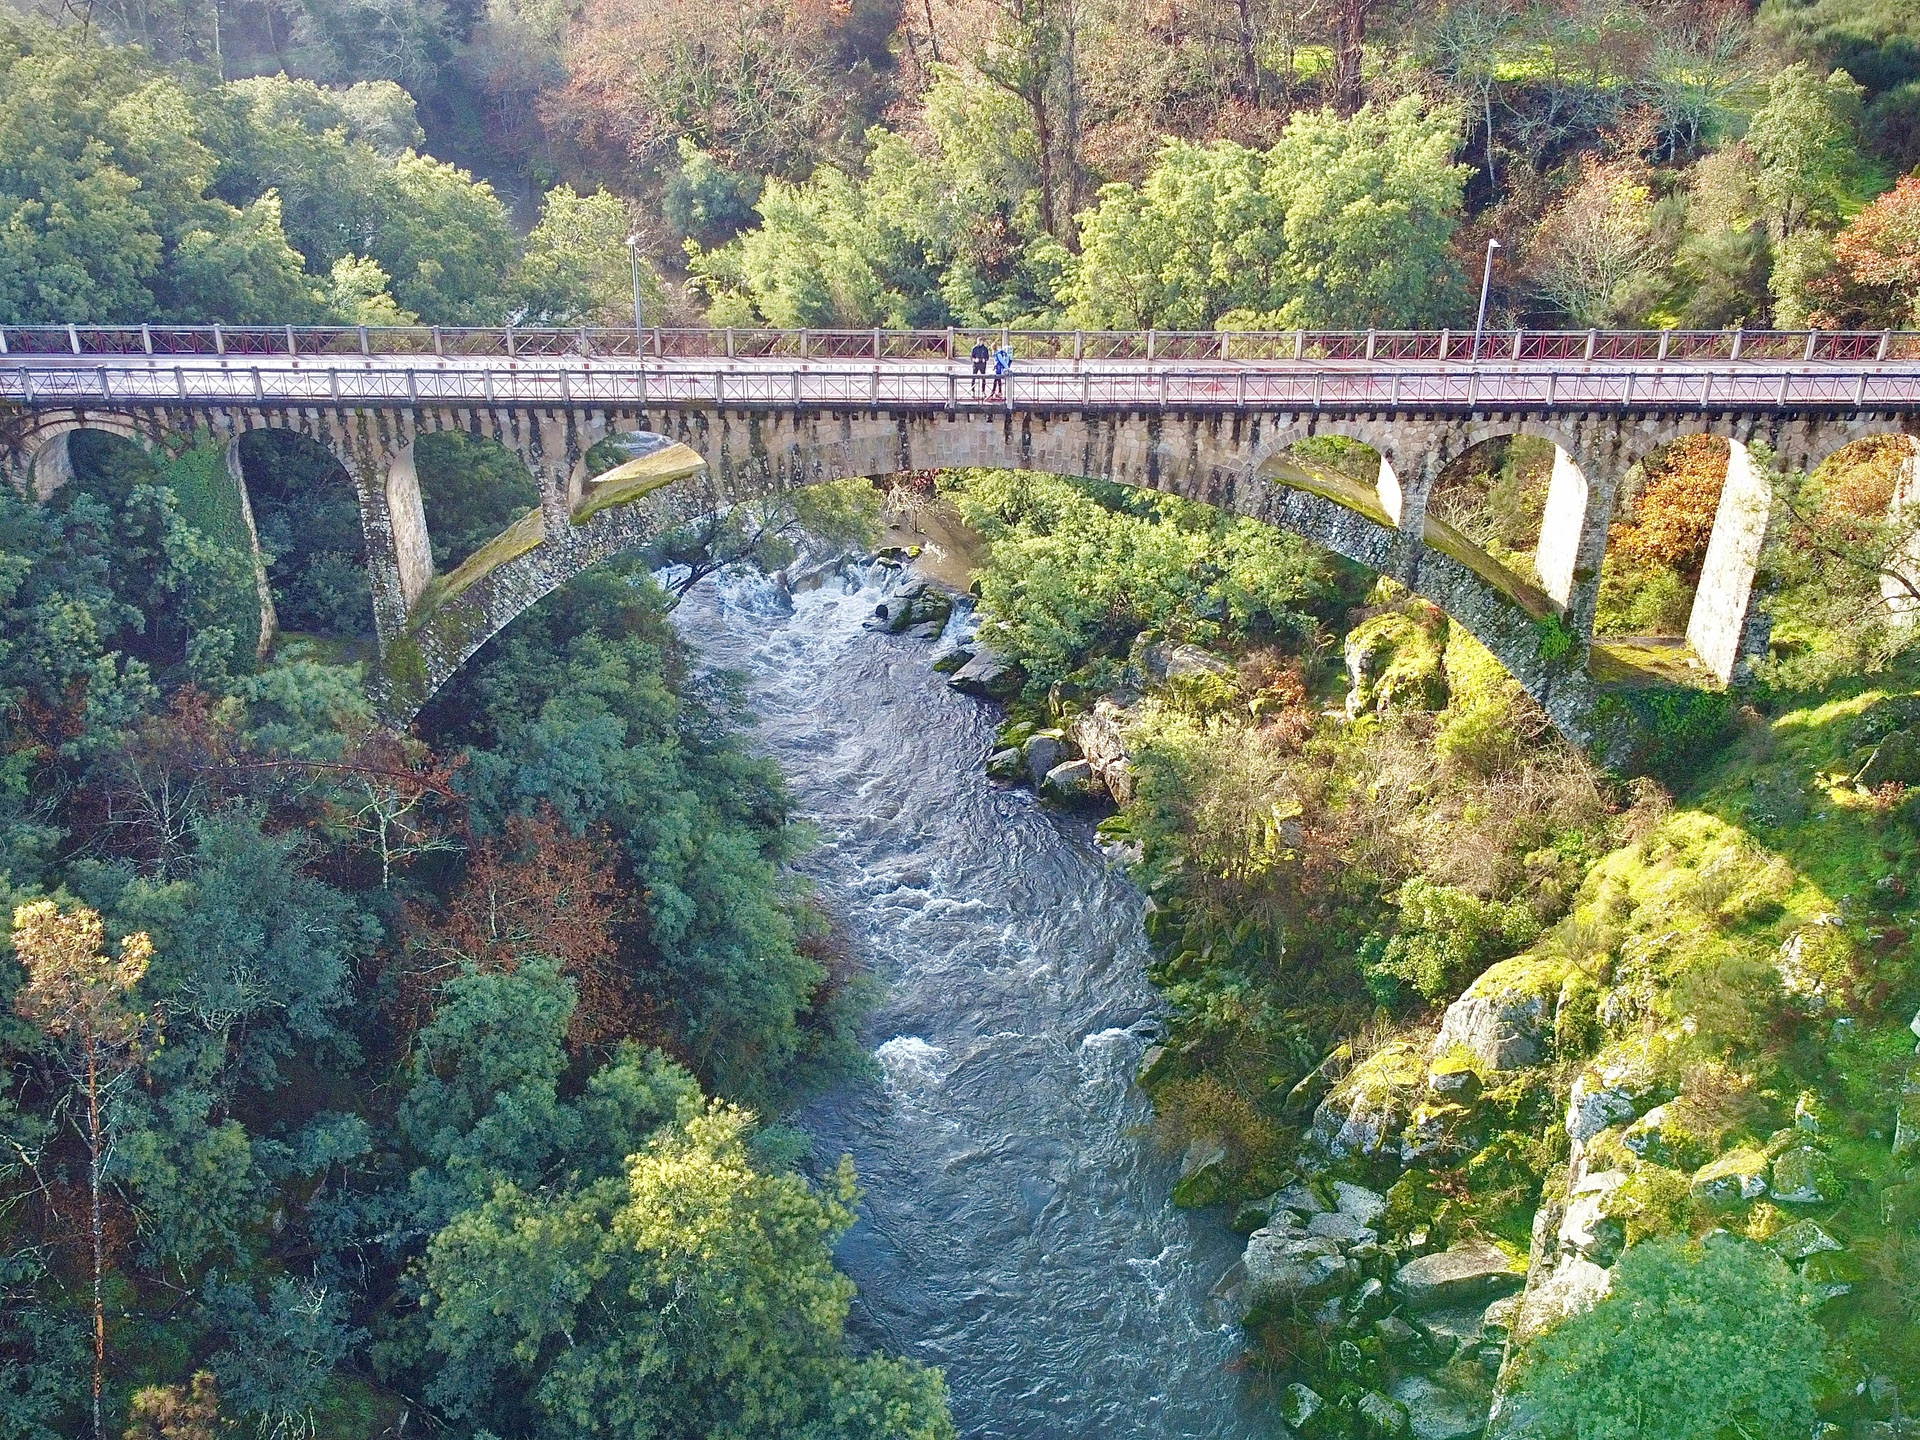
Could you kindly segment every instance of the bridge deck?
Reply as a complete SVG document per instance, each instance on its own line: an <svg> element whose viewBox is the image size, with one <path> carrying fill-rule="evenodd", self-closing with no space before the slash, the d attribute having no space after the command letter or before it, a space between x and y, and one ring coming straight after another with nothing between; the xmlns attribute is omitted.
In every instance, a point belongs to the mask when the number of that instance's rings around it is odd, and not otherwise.
<svg viewBox="0 0 1920 1440"><path fill-rule="evenodd" d="M1442 332L1162 335L1158 333L1034 332L1010 336L1020 359L1003 385L975 381L964 353L973 332L531 331L50 327L36 330L0 329L0 401L35 407L121 408L186 405L403 407L424 404L542 406L1087 410L1472 410L1920 411L1920 336L1909 332L1507 332L1486 338L1475 361L1471 336Z"/></svg>
<svg viewBox="0 0 1920 1440"><path fill-rule="evenodd" d="M35 407L117 408L208 405L404 407L417 404L671 406L832 409L1414 410L1418 411L1656 409L1732 411L1920 410L1920 365L1737 361L1447 364L1398 361L1213 362L1045 361L1020 364L1002 385L976 383L963 362L734 360L730 362L642 361L595 358L496 361L468 358L397 357L278 359L266 356L153 358L37 355L0 363L0 400Z"/></svg>

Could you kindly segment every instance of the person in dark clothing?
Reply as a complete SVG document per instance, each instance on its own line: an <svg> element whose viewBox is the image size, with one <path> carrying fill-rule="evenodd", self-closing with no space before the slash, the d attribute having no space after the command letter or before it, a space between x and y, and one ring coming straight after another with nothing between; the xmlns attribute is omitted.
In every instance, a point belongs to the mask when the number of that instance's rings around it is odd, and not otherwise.
<svg viewBox="0 0 1920 1440"><path fill-rule="evenodd" d="M972 364L972 388L974 396L979 396L983 389L990 355L990 351L984 339L977 339L970 352Z"/></svg>

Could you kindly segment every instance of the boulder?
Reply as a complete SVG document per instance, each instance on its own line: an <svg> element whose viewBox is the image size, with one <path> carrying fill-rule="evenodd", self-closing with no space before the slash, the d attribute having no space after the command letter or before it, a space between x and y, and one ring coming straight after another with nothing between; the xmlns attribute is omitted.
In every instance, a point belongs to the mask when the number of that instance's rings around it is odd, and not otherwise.
<svg viewBox="0 0 1920 1440"><path fill-rule="evenodd" d="M1613 1170L1588 1175L1570 1198L1562 1217L1557 1236L1561 1248L1582 1255L1602 1265L1611 1265L1625 1245L1624 1227L1611 1214L1614 1194L1628 1178L1624 1171Z"/></svg>
<svg viewBox="0 0 1920 1440"><path fill-rule="evenodd" d="M1363 1226L1374 1227L1387 1208L1387 1201L1384 1196L1363 1186L1344 1181L1335 1181L1332 1186L1336 1199L1336 1209L1353 1217Z"/></svg>
<svg viewBox="0 0 1920 1440"><path fill-rule="evenodd" d="M1593 1085L1586 1075L1575 1077L1571 1089L1565 1125L1570 1139L1580 1145L1616 1123L1633 1118L1637 1110L1632 1097L1622 1089Z"/></svg>
<svg viewBox="0 0 1920 1440"><path fill-rule="evenodd" d="M1142 645L1134 657L1144 675L1151 683L1163 685L1173 681L1203 675L1231 678L1235 671L1226 661L1195 645L1183 642L1159 641Z"/></svg>
<svg viewBox="0 0 1920 1440"><path fill-rule="evenodd" d="M1089 710L1075 716L1069 725L1068 736L1091 766L1110 795L1122 805L1133 799L1134 788L1130 757L1125 740L1125 728L1132 719L1131 711L1109 698L1102 698Z"/></svg>
<svg viewBox="0 0 1920 1440"><path fill-rule="evenodd" d="M1210 1136L1193 1140L1183 1156L1179 1178L1173 1189L1172 1196L1175 1204L1184 1208L1200 1208L1217 1202L1226 1188L1229 1178L1229 1153L1225 1145Z"/></svg>
<svg viewBox="0 0 1920 1440"><path fill-rule="evenodd" d="M1446 704L1447 693L1437 632L1416 616L1393 610L1365 619L1348 634L1343 651L1351 686L1345 708L1350 719L1370 710L1383 714L1391 709L1437 710Z"/></svg>
<svg viewBox="0 0 1920 1440"><path fill-rule="evenodd" d="M1357 1267L1341 1253L1337 1242L1292 1228L1269 1225L1254 1232L1249 1238L1243 1259L1250 1297L1255 1305L1305 1303L1345 1289L1357 1275Z"/></svg>
<svg viewBox="0 0 1920 1440"><path fill-rule="evenodd" d="M1406 1409L1413 1440L1470 1440L1481 1433L1487 1418L1485 1406L1467 1397L1457 1396L1426 1376L1417 1374L1403 1377L1391 1389L1392 1397Z"/></svg>
<svg viewBox="0 0 1920 1440"><path fill-rule="evenodd" d="M1046 772L1038 787L1043 797L1064 805L1077 806L1096 803L1105 797L1105 793L1087 761L1077 759L1059 763Z"/></svg>
<svg viewBox="0 0 1920 1440"><path fill-rule="evenodd" d="M1670 1113L1666 1105L1656 1105L1627 1126L1620 1137L1623 1145L1637 1157L1655 1163L1670 1164L1673 1156L1673 1146L1669 1139Z"/></svg>
<svg viewBox="0 0 1920 1440"><path fill-rule="evenodd" d="M1414 1310L1432 1310L1492 1298L1519 1288L1525 1276L1514 1268L1515 1262L1500 1248L1481 1239L1461 1243L1445 1251L1419 1257L1402 1266L1395 1275L1394 1288Z"/></svg>
<svg viewBox="0 0 1920 1440"><path fill-rule="evenodd" d="M1430 1067L1427 1081L1429 1089L1435 1094L1460 1103L1469 1104L1477 1097L1481 1089L1481 1082L1469 1056L1461 1050L1452 1050L1435 1057Z"/></svg>
<svg viewBox="0 0 1920 1440"><path fill-rule="evenodd" d="M1787 1150L1775 1159L1771 1173L1772 1198L1776 1203L1799 1204L1823 1204L1838 1198L1840 1188L1831 1161L1821 1150L1809 1145L1800 1145Z"/></svg>
<svg viewBox="0 0 1920 1440"><path fill-rule="evenodd" d="M1284 1209L1305 1217L1322 1213L1329 1208L1306 1182L1295 1180L1278 1190L1269 1198L1268 1205L1276 1210Z"/></svg>
<svg viewBox="0 0 1920 1440"><path fill-rule="evenodd" d="M1305 1435L1312 1435L1325 1420L1327 1403L1319 1394L1304 1384L1295 1383L1289 1385L1283 1393L1278 1407L1280 1419L1288 1427Z"/></svg>
<svg viewBox="0 0 1920 1440"><path fill-rule="evenodd" d="M1376 1243L1379 1237L1376 1231L1364 1226L1355 1216L1336 1210L1312 1216L1306 1223L1306 1233L1334 1240L1344 1248L1363 1243Z"/></svg>
<svg viewBox="0 0 1920 1440"><path fill-rule="evenodd" d="M949 684L956 690L983 698L1006 699L1018 693L1021 683L1020 671L1014 663L985 644L976 643L972 657L949 678Z"/></svg>
<svg viewBox="0 0 1920 1440"><path fill-rule="evenodd" d="M1512 1340L1516 1345L1525 1343L1548 1331L1568 1316L1588 1310L1610 1291L1612 1271L1578 1255L1563 1255L1549 1274L1526 1291L1512 1319Z"/></svg>
<svg viewBox="0 0 1920 1440"><path fill-rule="evenodd" d="M1895 1156L1902 1156L1920 1149L1920 1058L1910 1063L1903 1081L1897 1107L1892 1148ZM1916 1034L1920 1034L1920 1014L1914 1021Z"/></svg>
<svg viewBox="0 0 1920 1440"><path fill-rule="evenodd" d="M987 773L991 778L1008 782L1016 782L1026 779L1029 773L1025 757L1019 749L1009 747L993 752L989 757L986 764Z"/></svg>
<svg viewBox="0 0 1920 1440"><path fill-rule="evenodd" d="M1691 1192L1696 1199L1714 1208L1729 1208L1767 1195L1770 1166L1764 1153L1750 1147L1741 1147L1718 1157L1697 1171L1691 1183Z"/></svg>
<svg viewBox="0 0 1920 1440"><path fill-rule="evenodd" d="M1315 1113L1311 1131L1312 1140L1335 1159L1377 1156L1390 1149L1398 1150L1399 1133L1411 1117L1414 1098L1421 1092L1425 1071L1417 1048L1402 1042L1391 1042L1367 1058L1334 1088Z"/></svg>
<svg viewBox="0 0 1920 1440"><path fill-rule="evenodd" d="M1360 1398L1356 1408L1356 1415L1360 1421L1363 1434L1372 1437L1404 1436L1409 1430L1409 1421L1406 1407L1378 1391L1369 1391Z"/></svg>
<svg viewBox="0 0 1920 1440"><path fill-rule="evenodd" d="M1024 742L1023 755L1032 784L1039 789L1050 771L1070 757L1062 732L1055 730L1044 730L1033 734Z"/></svg>
<svg viewBox="0 0 1920 1440"><path fill-rule="evenodd" d="M1772 1238L1771 1247L1788 1263L1798 1263L1816 1254L1842 1251L1844 1247L1812 1219L1801 1219L1788 1226Z"/></svg>
<svg viewBox="0 0 1920 1440"><path fill-rule="evenodd" d="M1178 1059L1177 1053L1166 1044L1156 1044L1149 1047L1143 1055L1136 1076L1137 1082L1144 1088L1150 1089L1160 1081L1168 1077L1173 1071Z"/></svg>
<svg viewBox="0 0 1920 1440"><path fill-rule="evenodd" d="M1384 1344L1391 1350L1405 1350L1419 1343L1420 1336L1405 1320L1396 1315L1389 1315L1376 1320L1374 1328Z"/></svg>
<svg viewBox="0 0 1920 1440"><path fill-rule="evenodd" d="M1432 1054L1438 1058L1457 1048L1469 1054L1480 1072L1498 1072L1532 1065L1539 1057L1564 977L1563 968L1534 955L1522 955L1491 966L1446 1010L1440 1030L1433 1043Z"/></svg>
<svg viewBox="0 0 1920 1440"><path fill-rule="evenodd" d="M1319 1064L1291 1088L1283 1102L1282 1111L1283 1118L1296 1119L1311 1113L1335 1083L1344 1076L1351 1063L1352 1051L1350 1044L1342 1044L1325 1056Z"/></svg>
<svg viewBox="0 0 1920 1440"><path fill-rule="evenodd" d="M1881 740L1853 778L1855 783L1872 790L1886 783L1920 784L1920 727L1895 732Z"/></svg>

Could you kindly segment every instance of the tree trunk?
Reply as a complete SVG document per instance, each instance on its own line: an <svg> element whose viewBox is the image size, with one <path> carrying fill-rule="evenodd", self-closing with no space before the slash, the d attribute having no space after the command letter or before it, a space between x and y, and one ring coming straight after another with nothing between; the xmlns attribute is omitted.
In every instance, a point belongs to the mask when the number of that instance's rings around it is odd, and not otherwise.
<svg viewBox="0 0 1920 1440"><path fill-rule="evenodd" d="M1261 87L1256 42L1251 13L1251 0L1236 0L1243 75L1249 100L1257 107L1261 104Z"/></svg>
<svg viewBox="0 0 1920 1440"><path fill-rule="evenodd" d="M1360 107L1363 90L1362 66L1367 14L1373 0L1343 0L1336 20L1335 43L1334 104L1343 113L1351 113Z"/></svg>
<svg viewBox="0 0 1920 1440"><path fill-rule="evenodd" d="M92 1421L95 1440L105 1440L102 1405L105 1347L106 1340L103 1297L104 1239L102 1200L102 1140L97 1063L93 1048L89 1044L87 1066L90 1164L89 1170L90 1186L92 1261L92 1291L94 1318L94 1361L92 1379Z"/></svg>

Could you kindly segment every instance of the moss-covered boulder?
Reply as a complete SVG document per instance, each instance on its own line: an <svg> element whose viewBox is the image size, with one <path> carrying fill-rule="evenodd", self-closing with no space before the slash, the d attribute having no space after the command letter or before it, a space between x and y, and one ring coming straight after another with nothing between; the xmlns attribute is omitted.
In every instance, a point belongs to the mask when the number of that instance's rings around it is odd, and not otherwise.
<svg viewBox="0 0 1920 1440"><path fill-rule="evenodd" d="M1797 1145L1785 1151L1774 1160L1771 1173L1772 1198L1776 1203L1810 1205L1829 1203L1839 1197L1840 1186L1831 1161L1825 1153L1811 1145Z"/></svg>
<svg viewBox="0 0 1920 1440"><path fill-rule="evenodd" d="M1697 1201L1716 1209L1731 1209L1764 1196L1768 1193L1771 1164L1764 1151L1751 1146L1742 1146L1723 1154L1699 1169L1691 1181L1690 1192Z"/></svg>
<svg viewBox="0 0 1920 1440"><path fill-rule="evenodd" d="M1549 1036L1558 996L1568 967L1565 961L1535 951L1490 965L1447 1010L1431 1051L1437 1057L1460 1051L1481 1074L1533 1065L1540 1057Z"/></svg>
<svg viewBox="0 0 1920 1440"><path fill-rule="evenodd" d="M1392 709L1438 710L1446 704L1447 692L1443 666L1445 618L1394 610L1370 616L1348 634L1343 651L1350 683L1346 707L1350 719L1368 711L1383 713Z"/></svg>
<svg viewBox="0 0 1920 1440"><path fill-rule="evenodd" d="M1419 1050L1410 1043L1395 1040L1365 1059L1331 1091L1315 1112L1311 1134L1314 1142L1336 1159L1377 1156L1389 1150L1398 1151L1401 1135L1424 1091L1425 1067Z"/></svg>

